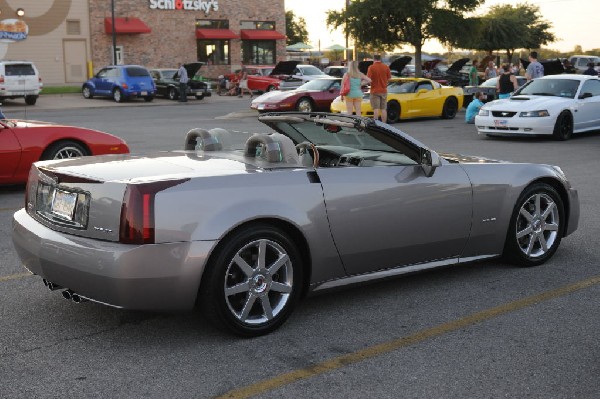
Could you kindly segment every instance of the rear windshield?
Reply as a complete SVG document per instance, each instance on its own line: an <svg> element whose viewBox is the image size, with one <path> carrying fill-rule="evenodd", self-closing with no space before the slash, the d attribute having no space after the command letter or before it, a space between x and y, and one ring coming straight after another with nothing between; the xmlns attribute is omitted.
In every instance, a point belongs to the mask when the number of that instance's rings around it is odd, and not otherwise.
<svg viewBox="0 0 600 399"><path fill-rule="evenodd" d="M148 71L144 68L138 67L127 67L126 70L128 75L133 77L150 76Z"/></svg>
<svg viewBox="0 0 600 399"><path fill-rule="evenodd" d="M32 65L30 64L6 64L5 67L5 72L6 76L10 76L31 75L35 75L35 72Z"/></svg>

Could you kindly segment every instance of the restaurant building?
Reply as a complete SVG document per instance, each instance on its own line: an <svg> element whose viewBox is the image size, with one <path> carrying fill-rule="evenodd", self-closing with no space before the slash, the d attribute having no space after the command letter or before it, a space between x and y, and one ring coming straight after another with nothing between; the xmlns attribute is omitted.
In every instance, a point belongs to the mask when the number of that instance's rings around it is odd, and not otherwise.
<svg viewBox="0 0 600 399"><path fill-rule="evenodd" d="M11 18L24 21L29 26L26 39L6 44L3 58L35 61L46 84L67 84L83 82L89 74L113 63L114 54L119 64L137 64L152 68L171 68L183 63L198 61L205 62L200 74L210 78L239 69L242 64L272 65L285 58L285 15L284 0L0 0L0 19ZM116 49L113 53L113 14ZM25 14L19 17L15 13L20 7Z"/></svg>

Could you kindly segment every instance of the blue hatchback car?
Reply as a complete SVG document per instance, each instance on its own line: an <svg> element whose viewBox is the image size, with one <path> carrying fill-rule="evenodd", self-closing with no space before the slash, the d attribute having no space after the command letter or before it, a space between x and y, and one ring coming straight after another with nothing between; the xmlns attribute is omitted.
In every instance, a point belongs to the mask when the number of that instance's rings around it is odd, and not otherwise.
<svg viewBox="0 0 600 399"><path fill-rule="evenodd" d="M148 102L153 101L156 91L156 87L152 78L149 72L145 67L137 65L114 65L103 68L93 77L85 82L82 87L82 93L84 98L89 99L98 96L112 97L117 102L123 102L133 97L142 98Z"/></svg>

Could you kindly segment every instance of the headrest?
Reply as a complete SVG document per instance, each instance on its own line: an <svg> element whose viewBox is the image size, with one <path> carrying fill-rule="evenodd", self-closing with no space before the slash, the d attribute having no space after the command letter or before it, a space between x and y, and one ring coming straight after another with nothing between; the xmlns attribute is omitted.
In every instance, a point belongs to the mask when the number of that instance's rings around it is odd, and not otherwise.
<svg viewBox="0 0 600 399"><path fill-rule="evenodd" d="M186 144L185 149L188 150L217 151L226 150L231 148L231 134L227 130L219 128L215 128L208 130L197 128L189 131L186 136Z"/></svg>
<svg viewBox="0 0 600 399"><path fill-rule="evenodd" d="M265 134L258 133L251 136L246 142L244 154L249 157L258 158L270 162L280 162L294 164L299 164L299 158L295 146L292 140L288 137L279 133Z"/></svg>

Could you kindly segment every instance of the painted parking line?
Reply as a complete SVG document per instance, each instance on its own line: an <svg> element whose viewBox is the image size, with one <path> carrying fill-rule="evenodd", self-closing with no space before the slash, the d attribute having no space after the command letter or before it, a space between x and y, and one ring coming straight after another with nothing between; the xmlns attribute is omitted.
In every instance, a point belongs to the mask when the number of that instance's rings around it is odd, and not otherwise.
<svg viewBox="0 0 600 399"><path fill-rule="evenodd" d="M316 376L369 359L386 354L405 347L416 344L427 339L432 338L476 324L513 312L596 285L600 284L600 275L573 284L515 301L479 312L416 333L412 335L389 341L319 363L306 368L295 370L254 384L230 391L216 399L238 399L247 398L268 392L289 384Z"/></svg>
<svg viewBox="0 0 600 399"><path fill-rule="evenodd" d="M18 208L0 208L0 212L15 212L21 209L21 208L16 207Z"/></svg>
<svg viewBox="0 0 600 399"><path fill-rule="evenodd" d="M34 275L28 272L24 272L26 273L21 273L5 276L0 276L0 282L4 282L6 281L18 279L30 276L32 276Z"/></svg>

